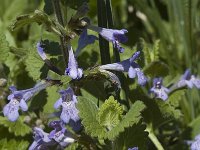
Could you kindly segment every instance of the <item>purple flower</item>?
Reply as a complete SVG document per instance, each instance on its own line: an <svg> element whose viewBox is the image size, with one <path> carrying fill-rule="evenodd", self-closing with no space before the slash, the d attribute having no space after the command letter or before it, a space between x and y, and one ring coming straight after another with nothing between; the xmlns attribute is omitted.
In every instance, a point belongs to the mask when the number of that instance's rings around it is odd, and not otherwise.
<svg viewBox="0 0 200 150"><path fill-rule="evenodd" d="M123 43L127 42L128 38L125 35L125 33L129 32L125 29L118 30L114 29L109 29L93 26L89 25L91 26L87 26L89 27L87 28L97 32L104 38L109 41L113 43L114 48L117 48L118 49L120 53L124 52L124 48L121 47L119 43Z"/></svg>
<svg viewBox="0 0 200 150"><path fill-rule="evenodd" d="M65 147L69 144L74 142L75 141L70 135L67 131L65 127L63 122L59 120L60 121L52 121L49 123L49 127L51 127L55 129L51 131L49 135L49 138L55 140L58 144L59 142L60 146Z"/></svg>
<svg viewBox="0 0 200 150"><path fill-rule="evenodd" d="M69 123L70 119L76 122L80 119L78 115L79 112L76 107L77 100L75 95L74 94L73 90L69 87L69 88L65 90L61 90L60 92L61 96L61 98L57 100L58 101L54 104L54 108L57 109L62 106L62 110L61 115L60 117L63 122L68 123Z"/></svg>
<svg viewBox="0 0 200 150"><path fill-rule="evenodd" d="M100 70L110 70L119 71L128 72L129 78L135 78L137 75L138 80L138 84L143 85L147 82L147 79L143 73L140 69L140 67L137 63L133 62L139 57L140 53L139 51L138 51L134 53L132 57L121 62L110 64L108 64L100 66L99 67Z"/></svg>
<svg viewBox="0 0 200 150"><path fill-rule="evenodd" d="M193 150L200 150L200 135L197 135L193 141L186 141L189 146L190 144L190 149Z"/></svg>
<svg viewBox="0 0 200 150"><path fill-rule="evenodd" d="M155 78L153 81L153 86L150 90L150 92L154 93L157 99L158 98L159 98L165 101L166 100L168 99L169 88L168 90L166 87L162 86L162 78Z"/></svg>
<svg viewBox="0 0 200 150"><path fill-rule="evenodd" d="M75 53L75 56L78 56L79 52L80 54L81 49L85 48L87 45L92 44L96 41L94 40L98 40L98 38L96 36L92 35L88 35L87 33L87 29L86 29L84 30L83 30L82 34L81 34L79 39L78 42L78 46Z"/></svg>
<svg viewBox="0 0 200 150"><path fill-rule="evenodd" d="M192 87L195 86L199 89L200 89L200 79L195 77L196 76L192 75L189 69L187 69L184 74L185 75L182 75L181 79L178 81L177 86L178 87L182 87L186 86L190 88L194 88Z"/></svg>
<svg viewBox="0 0 200 150"><path fill-rule="evenodd" d="M132 148L128 148L128 150L138 150L138 147L134 147Z"/></svg>
<svg viewBox="0 0 200 150"><path fill-rule="evenodd" d="M43 60L46 60L47 58L46 54L44 52L44 48L42 47L42 43L40 42L38 42L36 48L37 46L37 51L40 56Z"/></svg>
<svg viewBox="0 0 200 150"><path fill-rule="evenodd" d="M41 90L46 88L49 85L46 81L45 83L41 82L34 87L26 90L19 90L18 92L15 86L11 86L10 89L12 93L12 94L9 95L7 99L10 101L9 103L4 106L3 111L4 116L5 116L11 121L15 121L17 120L19 116L19 112L18 111L20 107L22 111L27 111L28 109L28 107L26 103L29 99L33 97L33 95Z"/></svg>
<svg viewBox="0 0 200 150"><path fill-rule="evenodd" d="M69 52L69 53L68 68L66 68L65 73L65 74L69 76L73 79L80 79L82 77L83 73L82 69L78 68L78 66L77 62L73 53L73 50L71 46L68 46Z"/></svg>
<svg viewBox="0 0 200 150"><path fill-rule="evenodd" d="M45 132L41 129L37 127L35 127L34 130L34 141L29 148L29 150L35 150L48 149L48 146L56 144L55 143L55 142L51 140L48 136L49 136L49 134Z"/></svg>

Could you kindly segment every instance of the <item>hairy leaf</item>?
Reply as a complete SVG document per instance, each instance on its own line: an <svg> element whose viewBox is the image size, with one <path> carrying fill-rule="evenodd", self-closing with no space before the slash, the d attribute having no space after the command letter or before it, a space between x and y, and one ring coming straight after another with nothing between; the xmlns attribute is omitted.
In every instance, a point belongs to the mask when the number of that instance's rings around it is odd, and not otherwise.
<svg viewBox="0 0 200 150"><path fill-rule="evenodd" d="M47 73L47 69L44 65L44 62L43 61L36 52L36 50L35 49L31 49L27 55L25 62L26 67L26 71L27 69L29 76L30 74L30 78L31 76L35 81L40 79L41 74L42 76L42 71L43 73ZM44 77L46 77L45 74Z"/></svg>
<svg viewBox="0 0 200 150"><path fill-rule="evenodd" d="M1 139L0 142L0 149L5 150L17 149L20 150L27 150L28 148L29 142L24 140L17 141L17 139L14 139L8 140L4 138L5 139Z"/></svg>
<svg viewBox="0 0 200 150"><path fill-rule="evenodd" d="M47 101L43 108L43 112L48 113L52 113L54 111L53 107L55 102L59 99L60 96L58 92L58 87L56 86L52 86L50 87L49 87L46 89L47 93Z"/></svg>
<svg viewBox="0 0 200 150"><path fill-rule="evenodd" d="M106 130L103 126L102 127L98 121L97 116L98 110L97 106L92 100L82 97L78 97L78 102L77 106L79 111L79 115L82 120L82 124L83 124L87 133L94 137L96 137L103 138L106 132Z"/></svg>
<svg viewBox="0 0 200 150"><path fill-rule="evenodd" d="M106 137L107 135L108 139L112 140L116 138L119 134L125 130L125 128L127 128L133 126L133 125L138 123L141 119L142 118L141 114L141 110L142 112L145 108L145 105L140 101L136 101L131 107L127 114L126 114L122 120L118 125L119 126L114 127L111 131L107 132Z"/></svg>
<svg viewBox="0 0 200 150"><path fill-rule="evenodd" d="M5 117L1 117L0 115L0 124L3 126L8 127L9 132L13 133L17 136L24 136L30 133L32 130L30 127L25 124L24 125L23 118L24 117L19 117L17 121L15 122L11 122Z"/></svg>
<svg viewBox="0 0 200 150"><path fill-rule="evenodd" d="M0 62L2 62L6 60L9 54L9 46L7 40L6 42L6 38L4 34L0 33L0 51L1 57L0 58Z"/></svg>
<svg viewBox="0 0 200 150"><path fill-rule="evenodd" d="M99 122L103 127L104 125L107 129L112 130L112 128L118 125L122 118L123 109L121 105L120 107L120 104L115 100L113 96L110 96L112 97L108 97L110 98L104 102L99 109L98 116Z"/></svg>
<svg viewBox="0 0 200 150"><path fill-rule="evenodd" d="M120 134L118 138L114 141L114 149L117 150L127 150L129 148L137 147L142 150L145 150L147 148L147 144L148 134L145 130L146 126L140 123L133 125L132 127L126 128L124 132Z"/></svg>
<svg viewBox="0 0 200 150"><path fill-rule="evenodd" d="M39 10L34 10L36 11L32 14L29 14L18 16L13 22L11 25L11 30L16 30L14 29L20 28L28 24L35 22L39 24L39 25L42 24L46 27L47 31L50 31L55 33L59 35L61 34L60 31L63 30L64 30L60 25L58 28L58 23L57 23L49 18L48 15L43 12Z"/></svg>

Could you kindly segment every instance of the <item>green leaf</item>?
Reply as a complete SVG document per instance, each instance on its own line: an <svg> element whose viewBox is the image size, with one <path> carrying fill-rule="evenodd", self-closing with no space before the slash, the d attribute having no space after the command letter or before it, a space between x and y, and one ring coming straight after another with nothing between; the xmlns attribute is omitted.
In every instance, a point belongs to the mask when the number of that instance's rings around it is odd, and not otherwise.
<svg viewBox="0 0 200 150"><path fill-rule="evenodd" d="M26 69L28 72L29 76L33 78L34 81L39 80L42 74L43 73L47 73L48 70L44 64L43 60L40 58L35 49L31 49L27 55L27 57L25 61ZM46 75L42 75L45 77L46 77Z"/></svg>
<svg viewBox="0 0 200 150"><path fill-rule="evenodd" d="M66 150L77 150L78 146L79 146L78 143L73 143L71 144L64 149Z"/></svg>
<svg viewBox="0 0 200 150"><path fill-rule="evenodd" d="M100 124L110 130L114 127L118 125L122 118L123 109L121 105L120 107L120 104L115 100L113 96L110 96L112 97L108 97L110 98L104 102L99 109L98 114L98 119Z"/></svg>
<svg viewBox="0 0 200 150"><path fill-rule="evenodd" d="M179 103L184 95L185 95L185 90L179 90L174 92L169 96L168 101L171 105L175 107L179 107Z"/></svg>
<svg viewBox="0 0 200 150"><path fill-rule="evenodd" d="M158 100L157 103L159 107L163 117L166 118L171 118L180 119L183 115L179 109L171 105L168 101L164 102L160 100Z"/></svg>
<svg viewBox="0 0 200 150"><path fill-rule="evenodd" d="M169 74L169 70L168 66L164 63L160 61L155 61L149 64L149 65L144 68L144 73L150 76L151 77L161 76L165 76Z"/></svg>
<svg viewBox="0 0 200 150"><path fill-rule="evenodd" d="M160 40L156 40L153 46L153 53L151 53L151 60L154 61L158 61L159 59L159 46Z"/></svg>
<svg viewBox="0 0 200 150"><path fill-rule="evenodd" d="M7 40L6 42L6 38L4 34L0 33L0 51L1 57L0 58L0 62L4 62L7 58L9 54L9 46Z"/></svg>
<svg viewBox="0 0 200 150"><path fill-rule="evenodd" d="M114 149L117 150L127 150L129 148L137 147L142 150L148 149L147 148L148 132L145 131L146 127L146 126L140 123L133 125L132 127L126 128L124 132L120 134L114 142Z"/></svg>
<svg viewBox="0 0 200 150"><path fill-rule="evenodd" d="M80 96L79 98L78 96L78 102L77 107L79 111L79 115L82 120L82 123L85 128L86 132L92 136L95 137L103 138L106 132L106 130L103 126L102 127L98 121L97 116L98 112L98 108L96 104L90 99L86 99L86 98Z"/></svg>
<svg viewBox="0 0 200 150"><path fill-rule="evenodd" d="M10 150L14 149L23 150L27 150L29 145L29 142L24 140L17 141L17 139L14 139L8 140L4 138L5 139L1 139L0 142L0 149L5 150Z"/></svg>
<svg viewBox="0 0 200 150"><path fill-rule="evenodd" d="M49 87L46 89L47 93L47 102L44 106L43 108L43 112L48 113L52 113L54 109L53 107L55 103L59 98L60 96L58 92L58 87L56 86L53 86Z"/></svg>
<svg viewBox="0 0 200 150"><path fill-rule="evenodd" d="M25 124L24 125L23 119L24 118L20 116L16 122L11 122L5 117L1 117L0 115L0 124L5 127L8 127L9 132L12 133L13 133L17 136L24 136L30 133L32 130L30 127Z"/></svg>
<svg viewBox="0 0 200 150"><path fill-rule="evenodd" d="M119 134L125 130L125 128L127 128L133 126L133 125L138 123L141 119L142 118L141 113L145 108L145 107L144 103L140 101L136 101L131 107L127 114L125 115L120 123L110 131L106 133L106 135L108 138L108 139L112 140L116 138Z"/></svg>
<svg viewBox="0 0 200 150"><path fill-rule="evenodd" d="M11 30L13 30L17 29L34 22L38 23L39 25L42 24L46 27L47 31L50 31L55 33L59 35L61 35L60 31L64 31L65 30L54 21L49 18L48 15L43 12L39 10L34 10L36 11L32 14L30 14L22 15L17 17L16 20L14 20L10 27L11 27Z"/></svg>

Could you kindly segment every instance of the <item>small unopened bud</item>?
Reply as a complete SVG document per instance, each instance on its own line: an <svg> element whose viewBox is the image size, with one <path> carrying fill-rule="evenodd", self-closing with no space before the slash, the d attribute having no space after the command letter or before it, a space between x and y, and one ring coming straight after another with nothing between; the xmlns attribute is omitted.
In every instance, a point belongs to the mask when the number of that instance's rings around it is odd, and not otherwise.
<svg viewBox="0 0 200 150"><path fill-rule="evenodd" d="M6 86L7 82L7 80L3 78L0 78L0 87L2 87Z"/></svg>
<svg viewBox="0 0 200 150"><path fill-rule="evenodd" d="M42 124L42 120L41 119L37 119L35 123L36 123L36 126L40 126Z"/></svg>
<svg viewBox="0 0 200 150"><path fill-rule="evenodd" d="M28 124L30 124L31 120L31 117L29 116L25 116L24 118L24 122Z"/></svg>

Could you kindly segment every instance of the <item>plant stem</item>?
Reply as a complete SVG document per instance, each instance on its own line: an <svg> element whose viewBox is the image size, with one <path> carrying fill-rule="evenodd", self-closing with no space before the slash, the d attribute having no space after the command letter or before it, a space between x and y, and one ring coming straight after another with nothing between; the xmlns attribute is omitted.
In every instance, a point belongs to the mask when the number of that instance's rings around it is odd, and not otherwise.
<svg viewBox="0 0 200 150"><path fill-rule="evenodd" d="M99 35L99 42L100 50L101 60L101 64L106 64L111 63L110 56L109 46L109 42L104 39ZM99 27L103 27L107 28L107 20L106 9L105 0L97 0L98 16L98 25Z"/></svg>
<svg viewBox="0 0 200 150"><path fill-rule="evenodd" d="M106 6L107 14L107 18L108 28L113 28L114 24L113 20L112 9L111 0L106 0ZM113 47L114 61L116 62L120 62L120 58L119 51L115 48Z"/></svg>
<svg viewBox="0 0 200 150"><path fill-rule="evenodd" d="M66 67L67 67L68 61L68 56L67 41L67 37L65 33L62 33L62 36L60 36L60 40L62 53L65 66ZM60 0L52 0L53 5L56 18L59 23L64 27L64 23L62 14L60 4Z"/></svg>
<svg viewBox="0 0 200 150"><path fill-rule="evenodd" d="M148 137L149 137L152 142L154 143L155 147L159 150L164 150L164 148L163 147L154 133L152 127L149 126L151 125L148 125L146 131L150 132L149 133Z"/></svg>

